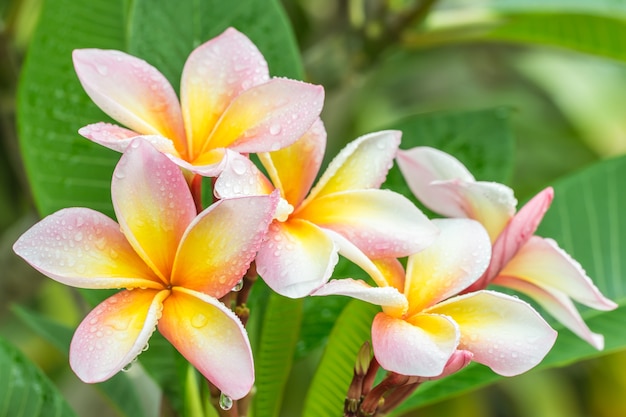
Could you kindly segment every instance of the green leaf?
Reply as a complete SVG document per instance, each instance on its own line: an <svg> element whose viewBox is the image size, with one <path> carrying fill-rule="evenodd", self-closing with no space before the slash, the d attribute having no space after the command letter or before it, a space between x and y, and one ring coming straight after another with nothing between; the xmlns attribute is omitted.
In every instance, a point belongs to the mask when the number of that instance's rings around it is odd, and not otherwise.
<svg viewBox="0 0 626 417"><path fill-rule="evenodd" d="M278 1L272 0L240 0L236 3L217 0L176 2L165 0L136 0L132 6L129 33L129 51L147 60L164 74L177 89L184 62L191 51L206 40L218 35L228 27L234 27L246 34L258 47L267 60L273 75L299 78L303 78L303 70L293 33L283 10Z"/></svg>
<svg viewBox="0 0 626 417"><path fill-rule="evenodd" d="M267 304L260 336L260 342L255 357L255 367L257 392L254 398L254 415L260 417L275 417L279 415L285 388L293 362L294 354L302 320L302 309L303 303L302 299L290 299L279 295L275 293L271 293Z"/></svg>
<svg viewBox="0 0 626 417"><path fill-rule="evenodd" d="M110 181L113 167L120 155L80 137L76 132L80 127L103 119L102 113L85 94L74 72L71 56L72 49L90 47L124 49L124 37L123 0L95 0L87 2L77 2L70 0L47 0L42 10L39 24L32 40L23 68L18 93L17 118L21 151L37 208L44 215L69 206L87 206L112 215Z"/></svg>
<svg viewBox="0 0 626 417"><path fill-rule="evenodd" d="M35 365L12 345L4 339L0 338L0 381L0 416L5 417L72 417L76 415L53 384Z"/></svg>
<svg viewBox="0 0 626 417"><path fill-rule="evenodd" d="M623 180L626 176L626 156L598 163L575 175L566 178L555 184L555 199L536 234L541 236L554 238L562 248L579 261L602 292L619 304L619 308L609 312L601 312L581 307L582 316L592 330L605 335L605 351L599 352L560 325L553 325L559 332L556 344L537 369L561 366L626 348L626 334L623 330L623 324L626 320L626 283L622 275L626 268L626 261L622 255L626 249L626 224L621 215L626 207L626 197L622 189ZM502 378L481 365L473 365L464 371L445 379L425 384L408 400L391 415L400 415L404 412L489 384Z"/></svg>
<svg viewBox="0 0 626 417"><path fill-rule="evenodd" d="M140 398L133 380L123 373L119 373L105 382L97 384L98 389L112 401L112 403L123 416L132 417L140 417L147 416L141 403ZM69 327L56 323L45 317L41 316L22 307L15 305L12 309L24 323L66 355L69 355L69 347L73 332Z"/></svg>
<svg viewBox="0 0 626 417"><path fill-rule="evenodd" d="M380 307L356 300L352 300L338 318L328 340L327 346L309 389L304 406L303 417L334 417L343 415L344 400L351 381L356 360L356 355L364 342L370 340L370 330L372 321L375 314L380 311Z"/></svg>

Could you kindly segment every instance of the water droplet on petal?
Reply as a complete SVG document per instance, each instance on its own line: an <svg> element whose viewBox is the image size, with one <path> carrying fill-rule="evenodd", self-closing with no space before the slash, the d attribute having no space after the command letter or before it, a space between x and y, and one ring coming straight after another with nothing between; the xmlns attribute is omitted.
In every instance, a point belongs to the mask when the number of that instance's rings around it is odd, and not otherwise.
<svg viewBox="0 0 626 417"><path fill-rule="evenodd" d="M129 372L131 369L133 364L132 360L131 362L124 366L122 369L123 372Z"/></svg>
<svg viewBox="0 0 626 417"><path fill-rule="evenodd" d="M201 328L205 326L208 322L208 318L204 315L200 313L196 314L196 316L195 314L191 320L192 327L193 326L197 328Z"/></svg>
<svg viewBox="0 0 626 417"><path fill-rule="evenodd" d="M271 135L277 135L281 133L282 129L280 125L275 124L270 126L269 131Z"/></svg>
<svg viewBox="0 0 626 417"><path fill-rule="evenodd" d="M238 292L239 291L243 288L244 283L243 280L241 280L233 287L232 291Z"/></svg>
<svg viewBox="0 0 626 417"><path fill-rule="evenodd" d="M219 400L219 405L221 409L226 411L231 409L233 405L233 402L232 398L227 395L221 392Z"/></svg>

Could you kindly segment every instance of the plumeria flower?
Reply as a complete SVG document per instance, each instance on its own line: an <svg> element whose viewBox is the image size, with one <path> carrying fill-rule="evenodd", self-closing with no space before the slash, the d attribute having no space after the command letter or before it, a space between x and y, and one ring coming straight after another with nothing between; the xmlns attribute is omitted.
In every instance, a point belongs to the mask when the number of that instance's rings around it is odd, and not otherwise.
<svg viewBox="0 0 626 417"><path fill-rule="evenodd" d="M469 290L481 289L492 283L515 289L530 296L548 312L573 332L599 350L604 348L604 336L592 332L584 322L572 300L598 310L612 310L618 305L603 296L577 261L560 248L554 240L533 235L553 199L553 188L547 188L539 193L516 213L516 201L510 188L498 183L477 181L457 159L436 149L424 147L398 152L398 164L411 190L428 208L440 214L451 217L465 217L478 220L488 229L493 246L491 264L483 275Z"/></svg>
<svg viewBox="0 0 626 417"><path fill-rule="evenodd" d="M183 168L205 176L215 176L225 165L227 151L250 153L277 150L294 142L307 130L318 117L322 107L324 93L322 87L288 79L276 78L270 79L267 64L261 53L247 37L232 27L221 34L196 48L187 59L182 74L180 103L173 88L162 74L147 62L119 51L92 49L75 50L73 54L74 65L80 82L89 96L104 112L127 128L105 123L97 123L81 128L79 133L89 139L117 151L124 151L133 138L141 135Z"/></svg>
<svg viewBox="0 0 626 417"><path fill-rule="evenodd" d="M406 256L422 249L432 242L437 233L436 229L422 213L405 197L391 191L378 189L384 180L391 165L400 141L400 131L384 131L365 135L348 144L330 164L315 186L311 189L320 168L326 144L326 131L319 121L298 141L285 149L269 153L261 153L259 157L270 178L266 178L250 160L240 156L217 179L215 189L218 196L224 198L242 195L268 194L277 189L283 199L276 220L271 224L267 241L262 246L256 258L257 272L274 291L289 297L303 297L328 281L338 260L338 253L348 257L350 252L345 252L341 247L350 242L371 258Z"/></svg>
<svg viewBox="0 0 626 417"><path fill-rule="evenodd" d="M92 383L108 379L137 357L156 328L209 380L233 399L241 398L249 392L255 379L250 345L245 329L235 314L218 300L234 288L248 268L267 230L278 200L277 195L240 198L217 202L198 215L187 184L179 168L145 141L137 140L130 145L115 169L112 184L112 201L119 224L102 214L87 208L70 208L59 211L45 218L20 237L14 246L15 252L42 273L66 285L94 289L125 288L104 301L88 314L76 330L70 346L70 366L83 381Z"/></svg>
<svg viewBox="0 0 626 417"><path fill-rule="evenodd" d="M332 280L312 294L318 296L335 294L349 296L383 306L383 311L375 316L372 326L372 343L376 358L384 369L400 374L423 377L441 377L462 368L471 360L484 364L500 375L511 376L525 372L539 363L551 348L556 338L556 333L529 304L517 298L493 291L485 290L458 295L482 275L490 261L490 241L485 229L478 222L468 219L440 219L434 220L440 231L437 240L426 249L407 258L406 274L397 260L380 260L373 262L366 268L378 286L373 288L363 281L348 279Z"/></svg>

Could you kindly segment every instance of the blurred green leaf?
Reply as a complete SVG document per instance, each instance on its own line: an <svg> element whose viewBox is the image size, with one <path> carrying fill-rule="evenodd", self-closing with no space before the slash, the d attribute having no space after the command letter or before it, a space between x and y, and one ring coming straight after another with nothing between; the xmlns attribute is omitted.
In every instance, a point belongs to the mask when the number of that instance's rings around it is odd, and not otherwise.
<svg viewBox="0 0 626 417"><path fill-rule="evenodd" d="M20 352L1 337L0 339L0 382L0 416L5 417L72 417L77 416L55 387L41 371Z"/></svg>
<svg viewBox="0 0 626 417"><path fill-rule="evenodd" d="M95 0L88 2L77 2L70 0L48 0L43 7L39 24L33 38L23 67L18 93L18 127L21 150L32 191L38 209L41 214L48 214L67 206L84 206L93 208L111 215L110 182L113 167L120 155L80 137L76 132L80 127L103 119L102 113L91 101L83 91L73 70L71 55L73 49L88 47L124 49L123 0Z"/></svg>
<svg viewBox="0 0 626 417"><path fill-rule="evenodd" d="M107 381L96 385L106 397L108 397L121 415L129 417L141 417L146 416L134 383L125 373L119 373ZM68 355L70 342L74 331L68 327L54 322L45 317L30 311L23 307L15 305L13 310L23 322L39 335L56 347L66 355ZM1 415L13 416L13 414L0 414Z"/></svg>
<svg viewBox="0 0 626 417"><path fill-rule="evenodd" d="M302 320L303 299L290 299L279 295L271 292L263 320L258 348L255 354L255 367L257 392L254 398L254 415L260 417L275 417L279 415L286 383L291 369Z"/></svg>
<svg viewBox="0 0 626 417"><path fill-rule="evenodd" d="M554 185L556 198L538 230L537 235L554 238L564 250L578 260L603 293L620 305L618 309L608 312L601 312L581 307L582 316L592 330L605 335L605 351L598 351L558 324L553 325L560 332L554 347L537 369L567 365L575 362L626 348L626 333L623 329L623 324L626 320L626 283L623 278L623 273L626 269L626 259L623 255L626 251L626 223L621 216L626 206L626 196L622 191L622 179L626 177L626 156L598 163L581 172L560 181ZM426 383L408 400L391 415L398 416L407 411L489 384L502 378L481 365L472 365L462 372L439 381Z"/></svg>
<svg viewBox="0 0 626 417"><path fill-rule="evenodd" d="M338 318L328 340L327 345L310 387L304 404L303 417L334 417L343 415L344 401L349 386L352 379L357 353L364 342L370 340L370 328L374 316L381 308L358 300L353 300L346 307Z"/></svg>
<svg viewBox="0 0 626 417"><path fill-rule="evenodd" d="M147 60L162 71L174 86L178 88L184 62L191 51L206 40L218 35L228 27L232 26L246 34L258 47L268 62L272 75L300 78L304 75L294 36L281 5L275 0L240 0L236 3L214 0L198 2L185 1L179 2L164 0L136 0L132 5L129 32L129 51Z"/></svg>

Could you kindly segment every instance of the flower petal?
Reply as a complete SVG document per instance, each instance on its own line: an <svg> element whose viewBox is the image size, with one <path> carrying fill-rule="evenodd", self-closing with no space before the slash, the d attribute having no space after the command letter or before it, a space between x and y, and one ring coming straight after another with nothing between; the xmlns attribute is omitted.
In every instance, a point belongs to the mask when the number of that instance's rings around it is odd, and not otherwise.
<svg viewBox="0 0 626 417"><path fill-rule="evenodd" d="M329 194L343 191L376 188L380 187L393 163L401 138L401 132L390 130L377 132L362 136L351 142L334 158L308 197L307 201Z"/></svg>
<svg viewBox="0 0 626 417"><path fill-rule="evenodd" d="M255 256L266 234L268 226L272 219L279 199L278 193L267 196L253 196L221 200L207 208L190 224L181 241L176 258L172 273L171 283L208 294L218 299L230 291L242 278Z"/></svg>
<svg viewBox="0 0 626 417"><path fill-rule="evenodd" d="M248 89L235 98L223 114L201 152L202 153L217 148L228 148L241 153L252 153L274 151L290 145L303 135L317 119L322 108L324 92L322 87L297 81L285 79L273 79L268 82Z"/></svg>
<svg viewBox="0 0 626 417"><path fill-rule="evenodd" d="M501 184L493 182L477 182L472 175L463 164L451 155L433 148L425 147L418 147L408 150L398 152L398 165L414 195L427 207L435 212L448 217L467 217L480 221L485 227L494 241L498 235L506 225L515 212L516 200L511 189Z"/></svg>
<svg viewBox="0 0 626 417"><path fill-rule="evenodd" d="M181 103L187 136L190 161L195 159L221 116L233 99L246 90L269 80L269 73L267 63L258 49L246 36L232 28L228 28L220 35L199 46L191 53L184 66L181 83Z"/></svg>
<svg viewBox="0 0 626 417"><path fill-rule="evenodd" d="M450 319L444 316L429 314L421 314L414 316L408 321L392 317L384 313L378 313L374 319L372 327L372 343L376 359L384 369L404 375L428 377L438 376L443 372L446 364L455 351L459 341L459 330L457 325Z"/></svg>
<svg viewBox="0 0 626 417"><path fill-rule="evenodd" d="M115 222L103 214L87 208L68 208L59 211L43 219L22 235L13 246L14 251L40 272L63 284L83 288L114 288L133 287L162 288L160 281L131 247Z"/></svg>
<svg viewBox="0 0 626 417"><path fill-rule="evenodd" d="M604 335L593 333L586 324L570 298L562 292L546 287L540 287L530 282L513 277L503 276L498 276L493 282L494 284L504 286L526 294L543 307L546 311L574 333L598 350L604 349Z"/></svg>
<svg viewBox="0 0 626 417"><path fill-rule="evenodd" d="M468 350L474 354L474 360L487 366L500 375L511 376L520 374L539 364L554 344L557 334L528 303L513 297L493 291L480 291L451 298L427 310L428 313L447 315L458 324L461 331L461 341L458 348Z"/></svg>
<svg viewBox="0 0 626 417"><path fill-rule="evenodd" d="M183 174L175 164L149 144L142 140L135 140L123 156L115 169L111 186L114 209L122 230L135 250L154 270L166 283L171 272L175 254L183 233L196 214L195 205Z"/></svg>
<svg viewBox="0 0 626 417"><path fill-rule="evenodd" d="M73 52L73 59L76 72L83 87L92 100L109 116L140 134L164 136L171 139L179 153L186 154L185 136L179 102L175 92L164 76L150 64L140 59L119 51L92 49L80 49Z"/></svg>
<svg viewBox="0 0 626 417"><path fill-rule="evenodd" d="M256 259L257 272L270 287L279 294L293 298L304 297L328 281L338 260L337 249L332 240L321 230L316 226L306 221L295 219L283 223L275 221L270 225L267 241L263 244L258 253Z"/></svg>
<svg viewBox="0 0 626 417"><path fill-rule="evenodd" d="M598 310L611 310L616 308L617 304L603 296L582 268L580 264L559 247L554 240L533 236L528 241L517 253L513 259L505 266L500 275L515 277L528 281L540 287L551 288L561 292L581 303Z"/></svg>
<svg viewBox="0 0 626 417"><path fill-rule="evenodd" d="M228 150L228 159L224 169L216 180L214 187L215 195L219 198L228 198L257 195L269 195L275 188L251 160L244 156Z"/></svg>
<svg viewBox="0 0 626 417"><path fill-rule="evenodd" d="M342 295L358 299L373 304L398 308L405 311L408 307L408 302L405 296L393 287L373 287L361 280L355 280L351 278L343 278L330 281L310 294L314 296L337 295Z"/></svg>
<svg viewBox="0 0 626 417"><path fill-rule="evenodd" d="M112 124L100 122L100 123L91 124L79 129L79 134L94 142L113 150L124 153L132 141L137 138L141 138L149 142L162 153L171 154L177 156L178 154L171 140L162 136L154 135L139 135L135 132Z"/></svg>
<svg viewBox="0 0 626 417"><path fill-rule="evenodd" d="M214 298L202 293L174 286L171 296L165 300L162 317L158 324L159 331L175 346L178 351L221 391L236 401L249 393L254 381L254 370L252 354L247 334L241 322L235 314Z"/></svg>
<svg viewBox="0 0 626 417"><path fill-rule="evenodd" d="M259 154L259 158L276 187L281 191L281 195L295 208L303 201L310 189L319 171L323 158L326 145L326 131L322 122L318 119L308 131L299 139L291 145L278 151Z"/></svg>
<svg viewBox="0 0 626 417"><path fill-rule="evenodd" d="M143 350L146 346L150 337L154 331L163 307L163 300L170 294L168 290L161 291L137 289L133 291L124 290L108 298L91 311L81 323L74 334L70 347L70 366L80 379L89 383L101 382L108 379L134 360Z"/></svg>
<svg viewBox="0 0 626 417"><path fill-rule="evenodd" d="M369 189L348 191L328 194L310 201L292 215L307 220L323 228L333 230L343 235L371 258L402 257L422 250L434 240L437 234L437 229L415 205L402 195L388 190Z"/></svg>
<svg viewBox="0 0 626 417"><path fill-rule="evenodd" d="M427 307L458 293L479 278L489 263L491 248L490 240L484 228L476 221L468 219L437 219L432 221L440 230L439 236L435 242L423 251L412 255L408 258L406 279L404 292L409 300L410 306L409 314L415 314Z"/></svg>

